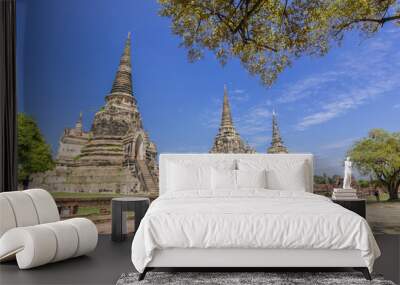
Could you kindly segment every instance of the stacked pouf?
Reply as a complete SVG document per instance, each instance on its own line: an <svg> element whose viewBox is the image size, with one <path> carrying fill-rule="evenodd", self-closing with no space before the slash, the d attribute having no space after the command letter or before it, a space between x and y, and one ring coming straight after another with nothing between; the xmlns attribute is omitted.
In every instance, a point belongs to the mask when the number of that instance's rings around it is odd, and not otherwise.
<svg viewBox="0 0 400 285"><path fill-rule="evenodd" d="M91 220L83 218L77 218L61 221L58 212L57 207L53 198L47 191L40 189L32 189L24 191L4 192L0 194L0 214L1 218L0 229L0 261L8 260L16 258L18 265L20 269L27 269L45 264L83 255L95 249L97 244L98 234L96 227Z"/></svg>

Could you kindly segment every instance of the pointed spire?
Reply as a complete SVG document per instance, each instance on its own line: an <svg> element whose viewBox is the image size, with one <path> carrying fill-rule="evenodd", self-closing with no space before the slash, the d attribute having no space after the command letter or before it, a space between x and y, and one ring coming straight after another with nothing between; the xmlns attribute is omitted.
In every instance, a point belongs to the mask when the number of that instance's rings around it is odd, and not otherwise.
<svg viewBox="0 0 400 285"><path fill-rule="evenodd" d="M120 60L119 66L113 83L112 88L110 93L123 93L127 94L132 95L132 86L131 63L131 33L129 32L126 40L124 50Z"/></svg>
<svg viewBox="0 0 400 285"><path fill-rule="evenodd" d="M276 114L275 110L273 110L272 115L272 130L273 134L272 137L276 139L278 139L278 141L282 141L281 140L278 124L277 121Z"/></svg>
<svg viewBox="0 0 400 285"><path fill-rule="evenodd" d="M233 127L233 123L231 113L228 97L227 85L224 85L224 89L223 106L221 121L221 128L224 127Z"/></svg>
<svg viewBox="0 0 400 285"><path fill-rule="evenodd" d="M79 118L75 125L75 129L78 131L82 132L83 130L82 116L82 112L80 112Z"/></svg>
<svg viewBox="0 0 400 285"><path fill-rule="evenodd" d="M228 97L228 93L226 85L224 85L224 93L222 110L221 123L218 134L215 138L213 146L210 151L212 153L253 153L255 152L248 144L244 143L240 136L236 131L233 122L229 102Z"/></svg>
<svg viewBox="0 0 400 285"><path fill-rule="evenodd" d="M268 153L288 153L288 149L284 146L283 141L281 137L279 129L275 110L273 110L272 115L272 138L271 145L267 150Z"/></svg>

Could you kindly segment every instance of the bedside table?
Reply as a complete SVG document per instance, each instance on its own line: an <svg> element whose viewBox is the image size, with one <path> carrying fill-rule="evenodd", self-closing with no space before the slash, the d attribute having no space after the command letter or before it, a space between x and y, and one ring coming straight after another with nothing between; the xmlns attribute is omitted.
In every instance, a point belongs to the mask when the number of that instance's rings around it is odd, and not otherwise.
<svg viewBox="0 0 400 285"><path fill-rule="evenodd" d="M333 202L340 205L345 208L356 213L360 215L361 217L366 218L366 201L365 199L361 199L343 200L345 199L340 200L336 200L332 199Z"/></svg>
<svg viewBox="0 0 400 285"><path fill-rule="evenodd" d="M133 211L135 214L135 232L136 232L142 219L144 216L149 206L150 202L149 198L137 197L122 197L120 198L113 198L111 202L112 214L112 233L111 237L112 241L122 241L126 239L127 233L127 211Z"/></svg>

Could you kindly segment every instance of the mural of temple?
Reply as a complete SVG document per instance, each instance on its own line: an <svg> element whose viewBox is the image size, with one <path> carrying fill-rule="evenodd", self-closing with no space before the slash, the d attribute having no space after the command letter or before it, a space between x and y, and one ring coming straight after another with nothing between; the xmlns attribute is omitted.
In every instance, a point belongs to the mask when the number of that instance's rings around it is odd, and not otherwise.
<svg viewBox="0 0 400 285"><path fill-rule="evenodd" d="M272 137L271 146L267 149L267 153L288 153L288 150L285 145L284 147L283 141L281 137L279 129L275 111L273 111L272 118Z"/></svg>
<svg viewBox="0 0 400 285"><path fill-rule="evenodd" d="M242 140L239 134L236 130L233 123L229 102L228 98L228 94L226 86L224 86L224 93L222 110L221 123L219 129L219 131L214 140L214 143L209 153L253 153L256 151Z"/></svg>
<svg viewBox="0 0 400 285"><path fill-rule="evenodd" d="M129 32L110 93L105 98L105 104L95 115L90 132L84 132L82 124L82 113L74 128L66 128L60 140L58 153L56 157L56 168L51 171L34 175L29 186L46 188L50 191L77 192L112 192L129 194L130 193L145 193L151 195L158 195L158 180L157 149L155 144L150 139L144 128L133 90L132 81L131 54L131 40Z"/></svg>
<svg viewBox="0 0 400 285"><path fill-rule="evenodd" d="M90 133L84 131L82 123L82 113L80 113L79 119L76 123L74 128L66 128L63 135L60 140L59 145L58 153L56 157L57 161L71 161L75 159L80 154L83 147L88 141Z"/></svg>

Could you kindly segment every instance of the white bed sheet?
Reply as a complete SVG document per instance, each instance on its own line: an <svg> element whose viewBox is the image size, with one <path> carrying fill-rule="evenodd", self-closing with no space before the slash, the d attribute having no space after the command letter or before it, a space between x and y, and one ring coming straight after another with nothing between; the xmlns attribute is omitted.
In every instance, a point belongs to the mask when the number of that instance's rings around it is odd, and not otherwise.
<svg viewBox="0 0 400 285"><path fill-rule="evenodd" d="M371 272L374 261L381 254L369 226L365 219L354 213L341 207L325 197L307 192L251 189L237 191L220 191L216 193L210 193L203 191L187 191L178 194L173 192L162 195L153 202L138 228L132 244L132 261L136 269L141 273L152 259L155 249L178 248L246 248L297 249L358 249L367 266Z"/></svg>

